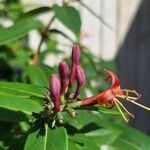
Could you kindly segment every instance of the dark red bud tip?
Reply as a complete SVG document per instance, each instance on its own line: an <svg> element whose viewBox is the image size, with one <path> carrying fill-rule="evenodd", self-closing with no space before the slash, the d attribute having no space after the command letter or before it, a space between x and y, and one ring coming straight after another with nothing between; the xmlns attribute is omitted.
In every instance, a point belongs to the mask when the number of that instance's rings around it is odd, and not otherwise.
<svg viewBox="0 0 150 150"><path fill-rule="evenodd" d="M78 65L79 64L80 56L80 49L79 45L75 44L72 49L72 63Z"/></svg>
<svg viewBox="0 0 150 150"><path fill-rule="evenodd" d="M77 67L78 66L73 64L71 70L71 72L69 82L69 87L72 87L73 84L76 76Z"/></svg>
<svg viewBox="0 0 150 150"><path fill-rule="evenodd" d="M54 74L51 76L50 83L50 92L52 100L53 101L55 110L58 112L60 111L60 88L61 90L60 81L58 75Z"/></svg>
<svg viewBox="0 0 150 150"><path fill-rule="evenodd" d="M77 98L79 95L83 86L84 86L85 82L85 73L83 68L79 66L77 68L77 88L76 92L74 96L74 98Z"/></svg>
<svg viewBox="0 0 150 150"><path fill-rule="evenodd" d="M69 68L68 64L64 61L62 61L59 65L59 72L61 84L61 94L64 94L66 89L68 85L68 80L69 72Z"/></svg>
<svg viewBox="0 0 150 150"><path fill-rule="evenodd" d="M72 65L70 78L69 83L69 87L72 87L74 81L76 76L76 70L79 63L80 55L80 49L79 44L78 46L77 44L73 46L72 51Z"/></svg>
<svg viewBox="0 0 150 150"><path fill-rule="evenodd" d="M69 69L68 64L64 61L63 61L59 63L59 69L60 77L63 78L68 78L69 73Z"/></svg>
<svg viewBox="0 0 150 150"><path fill-rule="evenodd" d="M85 73L83 68L79 66L77 68L77 81L80 86L83 86L85 83Z"/></svg>

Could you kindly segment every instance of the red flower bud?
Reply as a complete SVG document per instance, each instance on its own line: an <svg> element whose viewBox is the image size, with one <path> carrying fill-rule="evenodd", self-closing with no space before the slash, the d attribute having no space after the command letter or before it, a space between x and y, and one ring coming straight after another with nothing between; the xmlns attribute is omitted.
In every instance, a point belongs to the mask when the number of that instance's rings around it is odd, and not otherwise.
<svg viewBox="0 0 150 150"><path fill-rule="evenodd" d="M54 74L51 76L50 83L50 92L52 100L53 101L55 110L58 112L60 111L60 88L61 90L60 81L58 75Z"/></svg>
<svg viewBox="0 0 150 150"><path fill-rule="evenodd" d="M79 45L74 45L72 49L72 65L70 79L69 84L70 88L72 86L75 79L77 66L78 66L80 57L80 49Z"/></svg>
<svg viewBox="0 0 150 150"><path fill-rule="evenodd" d="M84 69L79 66L77 68L77 88L75 93L74 98L77 98L79 95L81 90L85 83L85 74Z"/></svg>
<svg viewBox="0 0 150 150"><path fill-rule="evenodd" d="M74 65L75 63L78 67L80 56L80 49L79 44L78 46L77 44L73 46L72 51L72 61Z"/></svg>
<svg viewBox="0 0 150 150"><path fill-rule="evenodd" d="M61 94L64 94L68 85L68 83L69 69L68 64L64 61L62 61L59 65L59 72L61 84Z"/></svg>

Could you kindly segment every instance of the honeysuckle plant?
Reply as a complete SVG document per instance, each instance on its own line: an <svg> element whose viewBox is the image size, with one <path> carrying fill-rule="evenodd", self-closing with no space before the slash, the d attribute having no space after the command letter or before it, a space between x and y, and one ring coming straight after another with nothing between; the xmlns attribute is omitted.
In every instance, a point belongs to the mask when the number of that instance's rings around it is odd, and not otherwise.
<svg viewBox="0 0 150 150"><path fill-rule="evenodd" d="M118 77L114 72L104 68L104 71L109 75L104 79L107 80L111 80L111 84L110 88L106 89L106 90L95 95L87 98L81 99L79 97L86 82L85 75L86 75L84 70L80 65L79 63L80 59L80 49L79 45L75 44L72 49L72 58L71 56L72 63L70 71L69 68L68 64L64 61L60 62L58 69L59 69L59 75L55 74L52 74L50 79L49 102L50 106L51 104L51 115L49 115L49 119L52 121L52 125L53 127L56 120L60 123L64 123L62 112L66 111L67 112L73 117L77 116L74 109L77 108L84 106L92 106L96 104L101 105L106 108L108 109L112 109L116 107L125 121L125 122L129 122L129 118L134 118L134 115L130 113L122 103L122 101L128 101L145 109L146 110L150 111L150 108L136 102L141 96L137 91L128 89L122 89L120 83L120 81ZM75 92L72 90L74 85L76 88Z"/></svg>
<svg viewBox="0 0 150 150"><path fill-rule="evenodd" d="M83 43L85 36L88 32L82 27L82 16L77 7L84 8L103 24L106 28L110 29L110 27L105 21L102 16L98 16L90 7L86 5L86 1L78 0L64 0L60 3L53 1L46 1L48 4L44 6L39 1L31 4L25 4L19 0L0 0L0 149L5 150L86 150L97 150L101 149L114 150L148 150L150 146L150 138L138 130L131 127L126 123L129 119L135 117L127 109L124 105L124 101L137 105L149 111L149 108L139 104L137 100L142 96L134 90L123 89L117 75L114 73L117 69L116 64L114 60L108 62L99 57L93 56L89 47ZM38 33L40 40L39 42L34 39L30 42L30 34L33 29ZM43 21L38 16L45 13L50 13L49 18ZM55 24L55 20L62 24L64 28L61 28ZM61 62L57 64L57 56L63 57ZM106 75L106 80L110 80L111 84L109 88L105 87L110 83L104 81ZM55 56L52 61L50 56ZM71 54L71 58L65 53ZM88 20L90 23L94 18ZM72 47L72 53L69 51ZM64 39L60 40L59 36ZM73 7L76 2L76 7ZM89 97L89 94L94 95ZM67 30L63 30L65 27Z"/></svg>

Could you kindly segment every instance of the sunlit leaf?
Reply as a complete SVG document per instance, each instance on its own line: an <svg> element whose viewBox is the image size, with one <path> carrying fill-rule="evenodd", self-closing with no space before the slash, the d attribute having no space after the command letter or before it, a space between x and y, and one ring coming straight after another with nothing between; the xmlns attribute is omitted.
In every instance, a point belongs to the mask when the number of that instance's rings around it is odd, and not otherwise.
<svg viewBox="0 0 150 150"><path fill-rule="evenodd" d="M35 16L46 12L50 12L51 10L51 8L50 7L42 6L43 7L39 7L28 11L22 14L19 18L20 19L27 17L34 17Z"/></svg>
<svg viewBox="0 0 150 150"><path fill-rule="evenodd" d="M7 28L0 28L0 45L6 44L10 42L14 41L21 38L27 34L28 34L28 32L34 29L39 29L43 27L42 23L40 21L33 19L24 19L26 20L22 20L18 22L12 26Z"/></svg>
<svg viewBox="0 0 150 150"><path fill-rule="evenodd" d="M3 94L11 96L24 97L31 97L44 98L44 94L47 90L43 87L36 86L28 84L22 83L6 82L0 82L0 94Z"/></svg>
<svg viewBox="0 0 150 150"><path fill-rule="evenodd" d="M39 130L36 130L38 131L32 133L29 135L24 149L27 150L32 150L30 149L35 150L68 150L68 142L67 133L65 129L66 128L61 127L53 129L48 128L48 127L46 124L44 129L43 127L43 130L39 132Z"/></svg>
<svg viewBox="0 0 150 150"><path fill-rule="evenodd" d="M79 12L73 7L69 6L61 6L63 7L56 5L54 5L53 9L55 13L57 18L68 28L79 38L81 26L81 21Z"/></svg>
<svg viewBox="0 0 150 150"><path fill-rule="evenodd" d="M100 147L102 146L112 148L119 150L121 147L121 145L124 145L124 149L143 150L147 150L150 145L150 138L137 130L132 128L125 124L124 125L120 123L116 123L111 120L110 121L105 118L106 115L103 116L103 114L98 114L100 113L95 111L91 112L86 110L79 110L77 116L74 118L64 116L68 119L67 120L66 123L69 124L68 128L68 133L73 141L78 144L85 145L87 149L94 143ZM90 140L91 141L93 142L91 144ZM90 143L89 145L87 144ZM84 145L83 148L84 150Z"/></svg>
<svg viewBox="0 0 150 150"><path fill-rule="evenodd" d="M39 66L33 66L35 67L29 66L27 68L27 73L30 81L33 85L37 85L42 86L46 88L49 88L49 79L51 75L52 70L47 66L43 65Z"/></svg>
<svg viewBox="0 0 150 150"><path fill-rule="evenodd" d="M0 82L0 120L7 121L20 121L29 119L27 117L27 116L31 116L33 111L38 113L43 110L42 107L42 103L44 103L43 97L44 99L44 94L47 90L44 88L27 84L21 83L2 82Z"/></svg>
<svg viewBox="0 0 150 150"><path fill-rule="evenodd" d="M32 112L36 112L38 113L42 111L43 110L41 105L38 101L37 99L37 102L35 97L34 100L29 98L22 97L12 96L5 95L0 93L0 119L2 120L11 121L15 120L14 121L18 120L22 121L20 120L27 120L26 115L28 116L32 115ZM7 117L4 117L5 116Z"/></svg>
<svg viewBox="0 0 150 150"><path fill-rule="evenodd" d="M106 114L116 115L120 115L120 111L119 113L118 109L114 108L110 109L108 109L100 105L96 105L96 106L98 109L98 111Z"/></svg>
<svg viewBox="0 0 150 150"><path fill-rule="evenodd" d="M52 34L56 34L61 35L72 42L74 41L68 36L68 35L61 31L57 29L52 29L48 31Z"/></svg>

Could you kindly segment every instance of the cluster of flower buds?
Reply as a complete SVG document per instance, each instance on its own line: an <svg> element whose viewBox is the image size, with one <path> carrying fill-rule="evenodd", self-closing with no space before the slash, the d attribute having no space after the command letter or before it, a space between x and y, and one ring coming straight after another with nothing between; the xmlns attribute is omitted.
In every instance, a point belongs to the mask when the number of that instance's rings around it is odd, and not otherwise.
<svg viewBox="0 0 150 150"><path fill-rule="evenodd" d="M83 87L85 83L85 74L84 70L80 65L79 67L80 53L80 49L78 45L74 45L72 49L72 62L71 71L69 71L69 67L67 63L63 60L59 65L59 76L55 74L52 75L50 81L50 96L53 102L54 106L54 110L60 115L60 112L64 110L64 107L67 112L68 112L74 116L75 116L75 114L72 108L76 108L76 107L92 105L99 104L105 107L106 108L110 109L114 107L118 108L119 111L122 116L127 123L130 117L134 118L134 115L129 112L124 106L121 102L123 100L128 101L145 109L149 111L150 111L150 108L144 106L136 102L136 101L142 96L135 91L136 90L123 89L121 88L120 81L117 75L113 72L107 69L103 69L108 75L106 79L107 80L111 80L112 82L110 88L102 92L91 97L80 100L78 98ZM76 91L74 91L72 95L71 93L71 89L73 86L75 79L77 82L77 86ZM123 113L126 112L127 116Z"/></svg>
<svg viewBox="0 0 150 150"><path fill-rule="evenodd" d="M80 53L80 49L79 45L74 45L72 49L72 63L71 70L70 72L68 64L64 61L60 62L58 69L59 69L59 77L57 74L53 74L51 77L50 82L50 95L53 102L55 111L58 112L62 111L63 107L61 109L61 105L65 105L68 99L74 101L76 101L78 98L83 87L85 83L85 74L83 69L80 65L79 67ZM70 93L72 87L76 79L77 83L77 87L73 94Z"/></svg>

